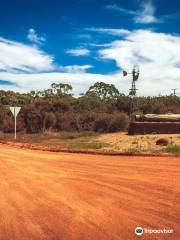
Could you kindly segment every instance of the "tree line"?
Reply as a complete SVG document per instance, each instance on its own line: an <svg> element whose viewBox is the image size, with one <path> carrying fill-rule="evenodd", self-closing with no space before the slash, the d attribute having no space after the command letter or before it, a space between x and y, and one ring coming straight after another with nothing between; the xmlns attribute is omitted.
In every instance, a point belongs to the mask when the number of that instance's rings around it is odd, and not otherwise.
<svg viewBox="0 0 180 240"><path fill-rule="evenodd" d="M22 108L18 116L17 123L17 130L29 133L36 133L48 131L84 131L109 132L124 131L128 128L131 101L130 97L122 93L112 84L107 84L102 82L98 82L93 85L84 93L83 93L78 97L73 96L72 92L73 90L71 85L60 83L53 83L50 88L42 91L31 91L27 93L22 93L0 90L0 130L4 132L13 132L13 117L9 110L9 106L21 106ZM158 114L167 113L180 113L180 97L171 95L169 96L145 97L135 97L133 101L133 114L139 114L154 113Z"/></svg>

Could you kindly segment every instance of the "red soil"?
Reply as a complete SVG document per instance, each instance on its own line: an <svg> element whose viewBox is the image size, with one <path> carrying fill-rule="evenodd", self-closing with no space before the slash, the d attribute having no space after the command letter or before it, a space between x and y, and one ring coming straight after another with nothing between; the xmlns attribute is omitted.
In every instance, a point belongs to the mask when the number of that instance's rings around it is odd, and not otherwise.
<svg viewBox="0 0 180 240"><path fill-rule="evenodd" d="M117 240L128 240L141 239L146 240L163 239L169 239L176 240L180 239L180 175L180 158L174 157L145 157L86 155L80 154L58 153L50 153L46 152L21 149L4 145L0 145L0 240ZM161 234L145 234L140 237L135 235L134 230L137 226L153 228L170 228L174 229L174 233L165 235Z"/></svg>

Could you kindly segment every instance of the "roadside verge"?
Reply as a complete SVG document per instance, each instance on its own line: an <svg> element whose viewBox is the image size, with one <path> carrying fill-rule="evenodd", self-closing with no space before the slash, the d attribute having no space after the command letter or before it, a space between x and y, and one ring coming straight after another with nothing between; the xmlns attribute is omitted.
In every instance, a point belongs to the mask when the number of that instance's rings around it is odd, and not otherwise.
<svg viewBox="0 0 180 240"><path fill-rule="evenodd" d="M58 152L71 153L88 154L99 155L122 156L149 156L168 157L166 156L173 157L180 157L180 154L162 153L149 153L141 152L143 153L138 152L138 153L131 152L127 152L109 151L104 151L88 149L71 149L53 146L46 147L33 144L25 143L18 143L7 141L9 142L5 142L1 140L0 139L0 144L2 144L19 148L27 149L31 150L35 150L53 152Z"/></svg>

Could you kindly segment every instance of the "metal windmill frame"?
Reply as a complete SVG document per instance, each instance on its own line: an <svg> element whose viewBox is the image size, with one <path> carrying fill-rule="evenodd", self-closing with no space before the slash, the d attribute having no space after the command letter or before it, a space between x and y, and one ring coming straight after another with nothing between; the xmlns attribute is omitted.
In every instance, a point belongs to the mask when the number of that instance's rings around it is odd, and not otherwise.
<svg viewBox="0 0 180 240"><path fill-rule="evenodd" d="M130 104L130 110L129 117L130 115L130 120L133 120L134 104L134 99L136 95L138 89L136 87L136 81L138 80L140 71L139 72L139 67L138 65L134 65L132 72L132 82L130 90L129 88Z"/></svg>

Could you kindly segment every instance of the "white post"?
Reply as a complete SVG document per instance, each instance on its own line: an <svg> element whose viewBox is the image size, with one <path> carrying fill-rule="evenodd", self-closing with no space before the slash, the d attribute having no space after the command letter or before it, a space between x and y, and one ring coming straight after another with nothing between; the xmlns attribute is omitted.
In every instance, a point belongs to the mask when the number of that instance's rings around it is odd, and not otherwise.
<svg viewBox="0 0 180 240"><path fill-rule="evenodd" d="M14 125L15 123L14 128L14 137L16 140L16 121L15 108L14 110L14 117L15 121Z"/></svg>
<svg viewBox="0 0 180 240"><path fill-rule="evenodd" d="M11 111L14 117L14 138L16 141L16 133L17 129L16 126L17 124L16 119L19 112L21 108L22 107L10 107L10 111Z"/></svg>

